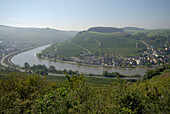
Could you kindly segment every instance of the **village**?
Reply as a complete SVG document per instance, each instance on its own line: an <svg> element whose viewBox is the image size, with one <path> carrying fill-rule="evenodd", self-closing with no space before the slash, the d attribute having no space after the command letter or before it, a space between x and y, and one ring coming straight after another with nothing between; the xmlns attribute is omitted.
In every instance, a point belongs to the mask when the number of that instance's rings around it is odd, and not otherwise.
<svg viewBox="0 0 170 114"><path fill-rule="evenodd" d="M48 53L45 54L41 53L37 54L40 58L44 58L55 61L63 61L72 62L80 64L96 65L109 66L118 66L125 67L142 66L149 66L147 67L154 65L162 65L166 63L170 62L170 56L167 54L170 54L170 48L167 46L160 50L154 48L154 46L150 46L150 47L148 50L144 51L142 55L131 57L124 57L119 54L120 55L111 55L107 54L106 56L99 56L95 54L91 53L90 55L87 51L85 51L78 57L71 57L67 58L59 57L56 56L56 52Z"/></svg>
<svg viewBox="0 0 170 114"><path fill-rule="evenodd" d="M0 40L0 60L7 55L12 53L15 52L25 49L29 48L29 47L33 46L33 44L20 42L21 41L11 40Z"/></svg>

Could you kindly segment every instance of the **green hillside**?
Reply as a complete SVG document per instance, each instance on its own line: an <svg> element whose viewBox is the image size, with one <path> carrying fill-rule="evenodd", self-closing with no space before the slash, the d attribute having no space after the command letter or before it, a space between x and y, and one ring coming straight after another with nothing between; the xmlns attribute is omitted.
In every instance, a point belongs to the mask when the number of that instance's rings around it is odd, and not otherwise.
<svg viewBox="0 0 170 114"><path fill-rule="evenodd" d="M165 42L167 46L166 46L167 48L170 43L170 30L168 29L156 29L154 30L145 30L138 32L140 31L136 32L138 31L132 33L133 38L137 39L141 38L140 39L146 42L149 46L153 46L158 49L163 49L161 48L165 47Z"/></svg>
<svg viewBox="0 0 170 114"><path fill-rule="evenodd" d="M69 41L65 41L61 43L56 45L57 49L57 55L66 56L64 57L77 56L84 50L70 43L67 42Z"/></svg>
<svg viewBox="0 0 170 114"><path fill-rule="evenodd" d="M146 48L146 46L139 40L128 38L126 37L127 33L121 32L103 33L91 31L86 31L78 33L74 38L73 38L64 42L51 46L53 47L57 47L57 56L66 56L64 57L76 56L80 55L83 51L87 51L87 50L92 53L97 53L101 54L103 53L116 54L120 54L124 56L128 55L132 55L137 54L137 51ZM49 50L49 48L48 48L43 52L48 53L55 51L53 50ZM138 44L138 48L136 48L136 43Z"/></svg>

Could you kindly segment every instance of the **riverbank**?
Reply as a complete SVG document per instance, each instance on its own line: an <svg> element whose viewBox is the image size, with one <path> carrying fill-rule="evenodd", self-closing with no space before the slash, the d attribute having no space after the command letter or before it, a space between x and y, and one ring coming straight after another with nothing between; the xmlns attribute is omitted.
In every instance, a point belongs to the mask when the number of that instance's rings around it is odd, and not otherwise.
<svg viewBox="0 0 170 114"><path fill-rule="evenodd" d="M123 75L130 76L138 74L140 75L144 75L147 70L151 69L153 68L121 68L116 66L116 67L103 66L95 65L85 65L79 64L72 62L71 63L66 61L57 61L53 60L53 61L47 59L41 59L35 55L40 52L49 46L50 45L44 45L46 46L39 47L35 49L33 49L29 51L19 54L13 57L12 57L11 61L16 65L18 65L22 68L25 62L29 63L30 66L41 64L41 65L45 65L47 67L53 66L58 70L62 70L67 69L65 70L79 71L81 74L81 72L85 74L101 74L104 72L102 71L114 72L118 72ZM68 64L69 63L71 64Z"/></svg>
<svg viewBox="0 0 170 114"><path fill-rule="evenodd" d="M5 67L12 67L16 66L11 60L14 56L27 51L37 48L42 46L43 45L39 46L35 46L25 49L17 51L7 55L1 59L1 60L0 64Z"/></svg>
<svg viewBox="0 0 170 114"><path fill-rule="evenodd" d="M23 50L15 52L12 53L4 57L1 61L2 65L6 67L14 67L20 71L23 72L27 71L23 69L22 69L19 67L15 67L16 66L15 64L11 62L11 58L16 55L23 52L28 51L37 47L30 47L30 48ZM91 78L96 78L111 79L118 79L115 77L111 77L97 76L91 76L88 75L84 77ZM123 77L120 79L131 80L136 80L140 77ZM65 74L60 74L50 73L49 71L48 76L64 76L65 78Z"/></svg>
<svg viewBox="0 0 170 114"><path fill-rule="evenodd" d="M55 62L65 63L73 65L85 66L98 67L111 68L154 68L161 67L161 65L152 65L151 67L143 66L138 66L126 67L116 66L110 65L104 66L106 65L92 65L90 64L78 63L70 61L54 60L44 57L39 58L42 59Z"/></svg>

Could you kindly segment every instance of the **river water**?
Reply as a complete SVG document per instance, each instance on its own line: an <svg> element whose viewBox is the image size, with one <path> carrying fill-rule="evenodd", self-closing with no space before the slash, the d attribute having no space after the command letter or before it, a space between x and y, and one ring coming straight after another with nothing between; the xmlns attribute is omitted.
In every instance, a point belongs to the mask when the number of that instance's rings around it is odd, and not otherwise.
<svg viewBox="0 0 170 114"><path fill-rule="evenodd" d="M104 71L113 72L119 72L121 74L128 75L132 75L137 74L144 75L145 73L149 68L140 68L142 67L138 68L113 68L99 67L91 66L75 65L66 63L56 62L40 59L36 56L36 52L37 53L41 51L50 46L51 45L44 45L46 46L42 46L25 52L23 52L19 54L14 56L11 60L14 64L21 66L23 66L25 62L27 62L32 66L34 64L40 64L44 65L43 64L47 66L48 67L52 65L55 66L56 69L60 69L61 70L65 69L70 70L74 70L72 71L78 70L79 72L88 73L100 74Z"/></svg>

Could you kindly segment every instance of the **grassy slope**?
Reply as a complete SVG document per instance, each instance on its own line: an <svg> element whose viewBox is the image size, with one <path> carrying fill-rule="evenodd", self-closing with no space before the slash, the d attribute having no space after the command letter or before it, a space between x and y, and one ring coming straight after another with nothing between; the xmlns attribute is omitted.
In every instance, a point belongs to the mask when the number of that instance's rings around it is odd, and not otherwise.
<svg viewBox="0 0 170 114"><path fill-rule="evenodd" d="M47 47L44 51L43 49L43 53L47 53L51 51L52 49L54 52L55 48L54 46L49 46L51 47Z"/></svg>
<svg viewBox="0 0 170 114"><path fill-rule="evenodd" d="M57 45L57 55L65 56L68 57L73 56L77 56L80 55L78 54L84 50L72 44L68 43L68 41L66 41L64 42L59 45Z"/></svg>
<svg viewBox="0 0 170 114"><path fill-rule="evenodd" d="M131 54L133 55L139 49L136 49L136 43L138 43L139 48L146 48L145 45L138 40L131 39L125 38L125 36L124 34L116 33L107 33L89 32L84 32L80 34L77 34L75 38L71 39L71 42L89 50L89 51L94 52L99 51L97 52L103 53L101 52L107 53L111 53L115 54L117 53L123 55L127 55ZM57 55L67 56L72 56L79 55L83 50L81 48L69 43L70 42L67 41L60 43L60 45L56 45L56 46L58 49ZM97 41L101 42L101 44L98 48L99 43ZM55 50L51 50L51 52L53 51ZM45 51L47 51L46 49ZM50 52L49 50L48 52Z"/></svg>
<svg viewBox="0 0 170 114"><path fill-rule="evenodd" d="M96 50L100 52L113 53L113 54L117 53L123 55L130 55L135 53L138 49L136 49L136 43L138 43L139 48L145 48L145 46L140 41L132 39L128 39L124 37L126 36L122 35L115 35L107 34L109 35L105 35L98 38L97 40L101 42L101 46Z"/></svg>

